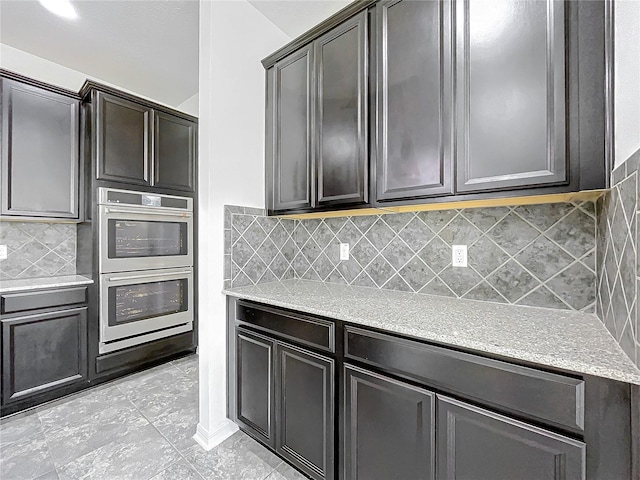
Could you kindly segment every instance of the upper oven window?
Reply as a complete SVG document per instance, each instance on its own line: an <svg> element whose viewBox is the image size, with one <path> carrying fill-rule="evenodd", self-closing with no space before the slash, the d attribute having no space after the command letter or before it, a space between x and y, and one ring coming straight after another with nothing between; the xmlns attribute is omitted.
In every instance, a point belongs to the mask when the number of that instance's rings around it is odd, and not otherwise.
<svg viewBox="0 0 640 480"><path fill-rule="evenodd" d="M188 234L187 223L183 222L108 219L108 258L115 259L150 257L160 257L184 255L188 255Z"/></svg>

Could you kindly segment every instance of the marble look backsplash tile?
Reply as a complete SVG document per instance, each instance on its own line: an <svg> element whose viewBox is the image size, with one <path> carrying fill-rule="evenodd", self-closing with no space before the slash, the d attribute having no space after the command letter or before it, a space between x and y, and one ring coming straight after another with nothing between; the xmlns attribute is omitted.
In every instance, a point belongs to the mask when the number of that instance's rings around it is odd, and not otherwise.
<svg viewBox="0 0 640 480"><path fill-rule="evenodd" d="M507 303L588 311L593 311L595 299L595 207L592 201L578 204L568 203L530 206L436 211L318 220L303 220L295 223L294 238L300 251L293 263L297 278L317 280ZM451 245L468 245L469 268L454 268L451 263ZM339 262L338 243L350 243L353 258L347 262Z"/></svg>
<svg viewBox="0 0 640 480"><path fill-rule="evenodd" d="M638 164L640 160L640 150L614 171L612 177L613 186L607 194L598 201L597 206L597 294L596 313L627 355L640 367L640 322L637 305L637 290L640 279L640 258L637 254L638 242L637 217L640 212L638 172Z"/></svg>
<svg viewBox="0 0 640 480"><path fill-rule="evenodd" d="M529 206L452 210L321 219L288 220L249 215L240 207L229 207L230 229L224 234L232 238L227 250L225 284L234 287L287 278L298 278L514 304L587 311L592 312L595 307L595 206L592 201ZM469 268L454 268L451 264L451 247L455 244L466 244L469 250ZM351 260L339 261L339 243L350 243Z"/></svg>
<svg viewBox="0 0 640 480"><path fill-rule="evenodd" d="M76 274L76 224L21 222L0 222L0 243L8 246L8 258L0 261L0 279L33 278Z"/></svg>
<svg viewBox="0 0 640 480"><path fill-rule="evenodd" d="M293 236L295 221L264 216L264 211L260 209L237 206L225 206L224 255L224 284L225 288L257 284L263 282L294 278L294 270L292 266L292 262L297 251Z"/></svg>

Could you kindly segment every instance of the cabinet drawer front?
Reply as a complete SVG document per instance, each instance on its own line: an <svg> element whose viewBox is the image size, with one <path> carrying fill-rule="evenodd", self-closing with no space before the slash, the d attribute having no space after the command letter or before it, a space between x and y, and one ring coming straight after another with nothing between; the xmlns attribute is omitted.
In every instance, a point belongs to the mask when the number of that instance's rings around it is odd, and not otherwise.
<svg viewBox="0 0 640 480"><path fill-rule="evenodd" d="M438 440L437 478L445 480L477 479L562 480L584 480L586 476L586 447L584 443L451 399L438 396L437 404L438 416L437 436Z"/></svg>
<svg viewBox="0 0 640 480"><path fill-rule="evenodd" d="M83 303L87 303L87 287L79 287L55 290L20 293L8 293L0 295L2 313L10 313L45 308L69 305Z"/></svg>
<svg viewBox="0 0 640 480"><path fill-rule="evenodd" d="M345 357L358 360L410 379L473 399L487 405L576 432L584 432L584 381L577 379L443 348L351 327L345 327Z"/></svg>
<svg viewBox="0 0 640 480"><path fill-rule="evenodd" d="M88 368L87 353L87 307L21 317L2 321L2 395L4 404L12 403L80 382L86 381Z"/></svg>
<svg viewBox="0 0 640 480"><path fill-rule="evenodd" d="M255 305L238 300L236 310L236 318L240 321L245 322L261 330L274 333L280 336L302 344L309 345L328 352L335 352L335 324L330 321L287 312L261 305Z"/></svg>

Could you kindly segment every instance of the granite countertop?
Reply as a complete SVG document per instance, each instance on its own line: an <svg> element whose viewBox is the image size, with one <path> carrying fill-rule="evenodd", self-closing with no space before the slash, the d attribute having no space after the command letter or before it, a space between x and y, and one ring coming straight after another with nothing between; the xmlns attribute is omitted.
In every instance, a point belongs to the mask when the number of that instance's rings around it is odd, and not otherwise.
<svg viewBox="0 0 640 480"><path fill-rule="evenodd" d="M458 347L561 369L640 385L640 371L625 354L595 315L572 311L509 305L471 300L462 300L436 296L301 280L288 280L223 290L226 295L377 328L444 345Z"/></svg>
<svg viewBox="0 0 640 480"><path fill-rule="evenodd" d="M70 286L92 284L93 280L87 277L79 275L68 275L64 276L59 276L40 278L5 280L0 281L0 293L5 293L23 291L57 288Z"/></svg>

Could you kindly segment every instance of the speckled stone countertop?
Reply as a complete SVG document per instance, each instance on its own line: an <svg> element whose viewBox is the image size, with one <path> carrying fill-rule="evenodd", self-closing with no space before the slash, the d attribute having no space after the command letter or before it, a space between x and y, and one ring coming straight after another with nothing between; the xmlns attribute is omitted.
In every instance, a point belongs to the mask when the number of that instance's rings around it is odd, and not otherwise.
<svg viewBox="0 0 640 480"><path fill-rule="evenodd" d="M470 300L462 300L436 296L301 280L287 280L253 286L228 289L222 292L231 296L377 328L444 345L459 347L566 370L640 385L640 372L617 344L614 339L595 315L571 311L508 305Z"/></svg>
<svg viewBox="0 0 640 480"><path fill-rule="evenodd" d="M93 280L90 278L78 275L70 275L66 276L58 276L42 278L19 279L11 280L4 280L0 281L0 293L5 293L22 291L57 288L70 286L92 284Z"/></svg>

